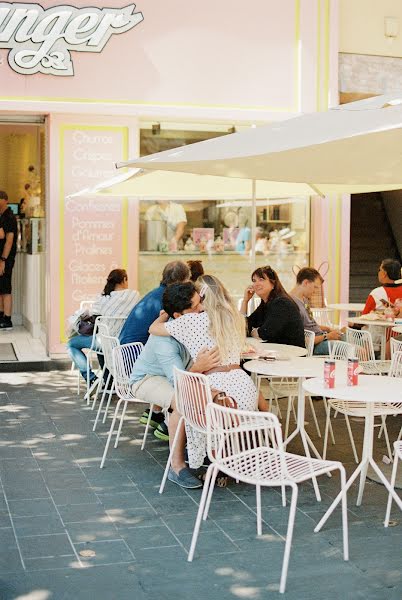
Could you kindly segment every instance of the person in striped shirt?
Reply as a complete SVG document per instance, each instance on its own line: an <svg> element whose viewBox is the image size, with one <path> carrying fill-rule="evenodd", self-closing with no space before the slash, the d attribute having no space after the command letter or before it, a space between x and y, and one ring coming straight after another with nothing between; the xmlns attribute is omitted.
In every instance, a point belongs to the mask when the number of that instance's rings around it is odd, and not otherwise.
<svg viewBox="0 0 402 600"><path fill-rule="evenodd" d="M127 272L123 269L114 269L109 273L106 284L102 293L95 301L90 312L94 315L127 317L133 308L140 301L140 295L138 291L128 289L128 281ZM79 334L71 337L67 344L67 349L70 356L75 365L85 380L87 376L87 363L86 356L83 350L91 348L92 342L92 335L83 335ZM96 377L94 372L90 370L90 383L92 384Z"/></svg>

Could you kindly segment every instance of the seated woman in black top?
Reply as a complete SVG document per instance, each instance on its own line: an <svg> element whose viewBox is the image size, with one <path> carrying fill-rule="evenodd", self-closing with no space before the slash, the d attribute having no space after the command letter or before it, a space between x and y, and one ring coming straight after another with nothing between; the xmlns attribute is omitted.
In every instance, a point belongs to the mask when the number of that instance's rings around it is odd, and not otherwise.
<svg viewBox="0 0 402 600"><path fill-rule="evenodd" d="M265 266L256 269L252 274L252 286L248 287L244 294L241 310L246 315L248 302L255 293L261 298L261 303L253 313L247 318L248 334L268 342L305 347L304 332L303 324L298 307L284 289L275 271L269 266Z"/></svg>

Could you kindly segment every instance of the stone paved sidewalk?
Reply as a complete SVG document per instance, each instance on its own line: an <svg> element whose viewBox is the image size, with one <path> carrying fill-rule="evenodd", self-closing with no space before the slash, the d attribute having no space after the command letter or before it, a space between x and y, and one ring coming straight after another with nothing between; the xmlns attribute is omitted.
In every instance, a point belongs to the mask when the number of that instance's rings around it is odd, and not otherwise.
<svg viewBox="0 0 402 600"><path fill-rule="evenodd" d="M279 597L278 588L287 522L288 508L282 508L280 494L275 490L263 490L263 537L256 537L254 488L233 483L226 489L215 490L209 520L203 524L194 561L189 565L186 558L201 490L186 491L168 482L164 495L157 494L167 455L167 445L149 436L145 450L141 453L140 442L143 429L138 423L141 409L131 411L125 423L119 447L111 450L104 469L98 469L108 425L99 425L97 433L92 432L94 414L75 393L75 377L64 372L0 375L0 548L0 600L186 600L190 598L205 598L209 600L264 600ZM343 562L340 512L335 513L320 534L313 534L314 526L338 490L339 478L319 478L323 501L317 504L311 484L300 485L297 516L285 598L292 600L329 600L348 599L402 600L402 514L393 511L394 527L385 530L382 523L385 511L386 495L382 486L368 481L362 507L355 507L356 486L349 495L350 562ZM345 435L343 420L339 417L333 422L337 445L331 447L329 458L341 459L350 470L351 451ZM362 424L353 423L356 439L361 440ZM385 452L380 439L376 444L378 459ZM395 418L391 424L394 437L400 425ZM81 550L93 550L93 556L85 558L80 555ZM322 407L316 403L322 419ZM314 438L321 449L322 443Z"/></svg>

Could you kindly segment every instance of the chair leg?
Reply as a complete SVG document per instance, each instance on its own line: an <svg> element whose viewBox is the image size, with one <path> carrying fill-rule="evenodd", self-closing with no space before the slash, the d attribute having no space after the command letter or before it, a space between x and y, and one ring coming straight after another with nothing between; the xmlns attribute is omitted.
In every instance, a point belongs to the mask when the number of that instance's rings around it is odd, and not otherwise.
<svg viewBox="0 0 402 600"><path fill-rule="evenodd" d="M203 520L207 519L211 501L213 492L214 491L215 483L219 471L218 467L214 466L211 473L211 479L209 485L209 491L205 506L204 512L203 515ZM205 482L204 485L205 487Z"/></svg>
<svg viewBox="0 0 402 600"><path fill-rule="evenodd" d="M105 423L107 418L108 412L111 402L115 384L114 383L114 379L110 389L108 393L108 399L104 413L103 420L102 418L102 423Z"/></svg>
<svg viewBox="0 0 402 600"><path fill-rule="evenodd" d="M384 435L386 443L388 455L389 458L392 462L392 452L390 444L388 432L386 424L386 415L382 415L381 417L382 423L382 428L384 432Z"/></svg>
<svg viewBox="0 0 402 600"><path fill-rule="evenodd" d="M145 446L147 436L149 429L149 425L152 415L154 404L151 404L150 406L148 420L147 418L147 422L144 433L141 448L141 450L143 450Z"/></svg>
<svg viewBox="0 0 402 600"><path fill-rule="evenodd" d="M202 516L204 512L204 508L208 493L212 470L214 467L213 463L208 467L207 471L202 494L198 511L194 529L189 552L187 561L191 562L193 559L194 553L202 520Z"/></svg>
<svg viewBox="0 0 402 600"><path fill-rule="evenodd" d="M286 439L288 438L289 426L290 417L290 413L292 406L292 397L289 397L288 399L288 403L286 417L285 431L284 435L284 439Z"/></svg>
<svg viewBox="0 0 402 600"><path fill-rule="evenodd" d="M110 443L113 433L116 420L120 406L121 402L123 402L123 399L119 399L119 400L116 406L111 426L109 432L104 451L101 462L100 468L103 468Z"/></svg>
<svg viewBox="0 0 402 600"><path fill-rule="evenodd" d="M100 416L103 405L105 399L107 387L108 387L111 376L109 372L104 390L103 390L100 403L98 409L93 428L93 431L95 431L97 426L98 421Z"/></svg>
<svg viewBox="0 0 402 600"><path fill-rule="evenodd" d="M323 449L322 457L324 461L326 458L327 449L328 441L328 437L330 418L330 413L331 409L326 402L325 408L326 410L326 419L324 436Z"/></svg>
<svg viewBox="0 0 402 600"><path fill-rule="evenodd" d="M296 483L291 483L292 491L288 524L284 555L281 575L280 586L279 590L281 594L285 592L290 552L292 541L293 532L296 509L298 493L298 489Z"/></svg>
<svg viewBox="0 0 402 600"><path fill-rule="evenodd" d="M401 441L402 437L402 426L398 436L397 441Z"/></svg>
<svg viewBox="0 0 402 600"><path fill-rule="evenodd" d="M347 503L347 494L345 493L342 497L342 518L343 540L343 552L345 561L349 560L348 532L348 526ZM343 466L340 465L341 490L345 489L346 485L346 472Z"/></svg>
<svg viewBox="0 0 402 600"><path fill-rule="evenodd" d="M181 416L179 420L175 435L170 450L167 462L165 468L163 476L159 490L159 493L162 494L164 490L169 470L171 463L171 458L173 454L176 447L177 441L184 418ZM150 414L152 412L150 408Z"/></svg>
<svg viewBox="0 0 402 600"><path fill-rule="evenodd" d="M94 410L99 395L101 391L104 374L105 369L103 368L101 372L101 374L98 380L96 390L93 401L92 405L91 410Z"/></svg>
<svg viewBox="0 0 402 600"><path fill-rule="evenodd" d="M129 401L125 400L123 410L120 418L120 422L118 430L115 441L114 447L115 449L117 448L121 432L122 427L126 412L128 404L128 402Z"/></svg>
<svg viewBox="0 0 402 600"><path fill-rule="evenodd" d="M261 486L257 484L256 487L256 499L257 521L257 535L260 536L262 535L262 524L261 503Z"/></svg>
<svg viewBox="0 0 402 600"><path fill-rule="evenodd" d="M310 407L312 414L316 430L318 437L321 438L321 433L318 422L314 406L314 405L310 395L309 397L309 401Z"/></svg>
<svg viewBox="0 0 402 600"><path fill-rule="evenodd" d="M398 462L398 454L399 453L395 452L391 479L390 484L393 489L395 486ZM384 527L389 527L389 522L391 510L392 500L392 495L393 494L389 493L388 498L385 519L384 523Z"/></svg>
<svg viewBox="0 0 402 600"><path fill-rule="evenodd" d="M345 420L349 436L350 441L352 448L353 453L356 464L360 463L359 462L355 444L354 439L351 428L349 418L347 414L345 414Z"/></svg>

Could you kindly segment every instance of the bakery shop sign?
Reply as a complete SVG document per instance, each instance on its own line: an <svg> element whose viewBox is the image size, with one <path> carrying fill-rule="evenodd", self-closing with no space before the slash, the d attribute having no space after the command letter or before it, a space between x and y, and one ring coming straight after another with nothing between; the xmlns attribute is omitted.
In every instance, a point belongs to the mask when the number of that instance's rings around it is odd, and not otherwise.
<svg viewBox="0 0 402 600"><path fill-rule="evenodd" d="M122 8L98 8L92 7L80 8L64 5L46 9L38 4L0 2L0 48L10 49L8 56L8 63L13 70L21 74L28 75L39 73L54 75L70 76L74 74L73 63L70 51L87 52L101 52L111 36L129 31L143 20L142 12L135 12L135 3Z"/></svg>

